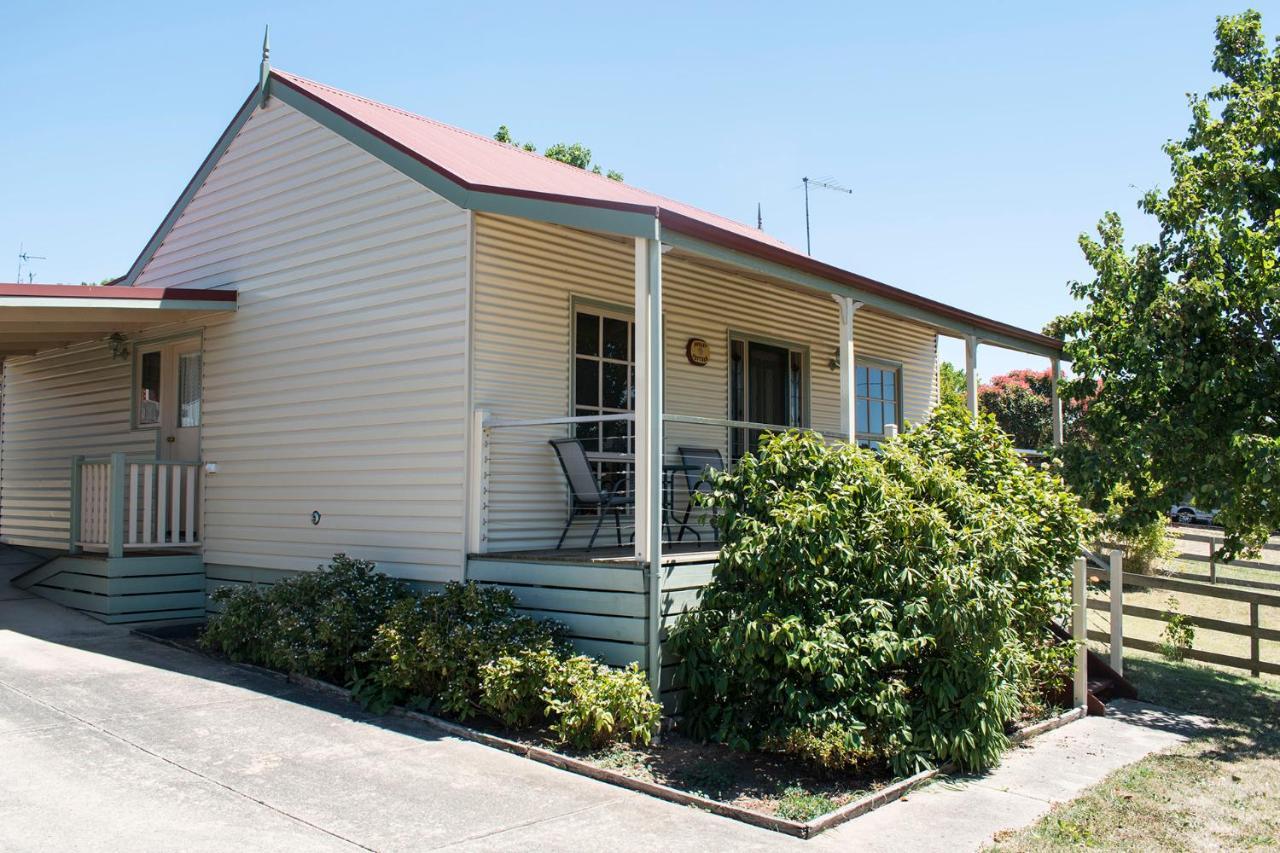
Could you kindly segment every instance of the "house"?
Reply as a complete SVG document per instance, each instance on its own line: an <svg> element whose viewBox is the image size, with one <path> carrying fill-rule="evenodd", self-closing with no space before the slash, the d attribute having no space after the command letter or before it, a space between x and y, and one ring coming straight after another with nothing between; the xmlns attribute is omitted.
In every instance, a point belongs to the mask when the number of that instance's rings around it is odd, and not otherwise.
<svg viewBox="0 0 1280 853"><path fill-rule="evenodd" d="M511 587L529 612L564 621L580 647L613 663L638 662L659 680L663 623L694 604L717 553L701 510L685 511L697 477L679 448L712 452L727 461L748 450L763 428L800 427L869 444L928 415L937 398L938 335L966 339L971 407L977 346L987 343L1059 360L1061 343L817 261L746 225L266 66L260 80L126 275L110 286L0 285L3 399L0 411L0 541L49 558L17 581L44 595L112 622L202 617L208 590L227 584L266 583L314 568L339 551L375 560L384 571L426 586L464 578ZM550 439L580 436L592 474L635 501L606 511L574 502Z"/></svg>

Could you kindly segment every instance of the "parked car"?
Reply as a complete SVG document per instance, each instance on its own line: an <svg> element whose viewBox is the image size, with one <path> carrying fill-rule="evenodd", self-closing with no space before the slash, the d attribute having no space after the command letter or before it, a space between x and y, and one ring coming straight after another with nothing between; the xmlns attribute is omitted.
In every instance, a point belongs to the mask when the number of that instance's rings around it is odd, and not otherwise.
<svg viewBox="0 0 1280 853"><path fill-rule="evenodd" d="M1215 523L1219 510L1204 511L1184 502L1172 506L1170 512L1170 519L1181 524L1211 524Z"/></svg>

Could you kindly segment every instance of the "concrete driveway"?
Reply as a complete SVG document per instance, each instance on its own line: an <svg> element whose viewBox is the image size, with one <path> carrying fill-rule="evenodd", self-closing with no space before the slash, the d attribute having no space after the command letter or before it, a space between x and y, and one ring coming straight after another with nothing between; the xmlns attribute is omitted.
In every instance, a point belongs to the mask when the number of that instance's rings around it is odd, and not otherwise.
<svg viewBox="0 0 1280 853"><path fill-rule="evenodd" d="M627 850L890 849L974 849L1000 828L1023 825L1114 767L1177 741L1178 734L1115 720L1086 721L1045 737L1005 762L1009 785L994 776L931 788L807 843L613 787L439 733L410 721L374 717L291 685L130 635L15 589L0 563L0 849L8 851L159 850L421 850L451 847L482 850Z"/></svg>

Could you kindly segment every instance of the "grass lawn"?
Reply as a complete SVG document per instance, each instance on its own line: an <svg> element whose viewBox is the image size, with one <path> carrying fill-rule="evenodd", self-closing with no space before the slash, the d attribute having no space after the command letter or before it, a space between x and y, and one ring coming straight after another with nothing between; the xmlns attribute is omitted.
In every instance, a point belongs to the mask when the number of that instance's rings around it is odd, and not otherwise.
<svg viewBox="0 0 1280 853"><path fill-rule="evenodd" d="M1280 848L1280 679L1265 677L1258 679L1192 663L1172 663L1136 652L1126 656L1126 672L1145 699L1167 707L1208 716L1220 721L1217 728L1172 750L1152 756L1116 772L1072 802L1060 805L1030 828L998 838L992 849L1003 851L1031 851L1086 848L1110 850L1260 850Z"/></svg>

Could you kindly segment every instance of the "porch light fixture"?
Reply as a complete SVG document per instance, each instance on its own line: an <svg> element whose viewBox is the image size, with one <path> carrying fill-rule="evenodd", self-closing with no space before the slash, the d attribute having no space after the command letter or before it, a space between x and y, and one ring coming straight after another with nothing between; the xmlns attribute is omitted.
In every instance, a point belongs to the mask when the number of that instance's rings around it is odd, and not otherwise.
<svg viewBox="0 0 1280 853"><path fill-rule="evenodd" d="M838 372L840 369L840 350L838 347L833 350L833 356L829 362L829 369L833 372Z"/></svg>
<svg viewBox="0 0 1280 853"><path fill-rule="evenodd" d="M111 354L113 360L122 360L128 358L130 352L127 338L122 334L117 332L110 335L107 341Z"/></svg>

